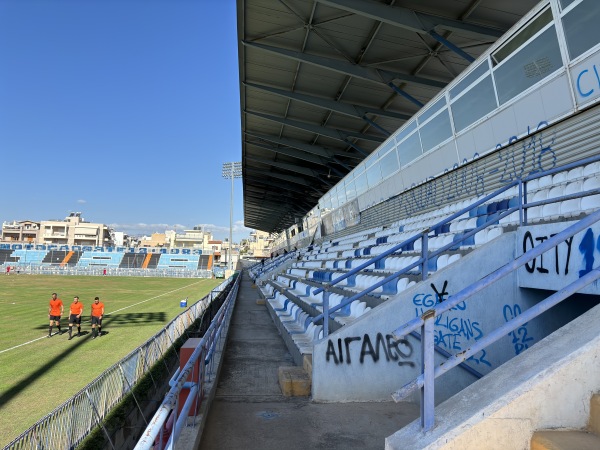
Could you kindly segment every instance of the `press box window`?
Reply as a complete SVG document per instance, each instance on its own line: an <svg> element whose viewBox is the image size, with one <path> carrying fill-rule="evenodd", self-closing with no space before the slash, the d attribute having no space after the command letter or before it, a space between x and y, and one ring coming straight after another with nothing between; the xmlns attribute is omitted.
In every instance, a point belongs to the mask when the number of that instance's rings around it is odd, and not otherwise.
<svg viewBox="0 0 600 450"><path fill-rule="evenodd" d="M562 19L570 60L573 60L600 42L600 2L597 0L584 0L570 11L564 15Z"/></svg>
<svg viewBox="0 0 600 450"><path fill-rule="evenodd" d="M562 61L555 27L552 25L519 50L509 56L499 65L494 69L494 73L499 103L503 104L508 101L562 67Z"/></svg>

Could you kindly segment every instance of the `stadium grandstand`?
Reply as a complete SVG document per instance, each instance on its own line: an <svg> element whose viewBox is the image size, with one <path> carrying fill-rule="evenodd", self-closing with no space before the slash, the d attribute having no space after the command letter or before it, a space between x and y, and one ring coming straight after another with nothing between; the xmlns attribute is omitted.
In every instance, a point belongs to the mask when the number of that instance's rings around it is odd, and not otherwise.
<svg viewBox="0 0 600 450"><path fill-rule="evenodd" d="M258 262L239 264L231 299L169 384L168 392L136 441L135 449L189 448L484 449L600 448L600 150L600 30L600 3L594 0L443 1L345 0L237 0L245 226L271 233L272 251ZM164 253L152 264L182 270L203 265L201 255ZM81 252L76 264L121 264L132 257ZM0 249L4 261L21 261L22 251ZM227 335L227 345L215 349L207 344L214 335ZM46 253L27 255L43 268Z"/></svg>
<svg viewBox="0 0 600 450"><path fill-rule="evenodd" d="M600 93L598 65L600 5L594 1L442 2L337 1L286 2L239 0L238 7L245 225L278 234L273 257L249 270L295 365L309 372L311 408L316 402L351 404L365 415L351 424L355 429L331 444L331 448L551 448L551 439L583 439L596 449L600 444L599 429L597 360L599 349L597 259L599 250L600 156L596 123ZM417 420L381 436L377 445L358 440L364 424L381 422L381 416L362 409L366 402L379 402L397 400L397 412L420 404ZM200 449L240 426L223 428L230 373L225 373L224 387L217 389L215 420L209 418ZM325 426L319 423L304 433L306 448L317 447ZM282 447L301 448L292 438L278 442ZM295 425L288 421L286 431L294 436Z"/></svg>
<svg viewBox="0 0 600 450"><path fill-rule="evenodd" d="M131 275L130 269L142 269L139 273L147 276L172 274L176 276L201 277L212 277L214 269L212 250L204 250L149 248L145 248L66 246L53 246L26 244L0 244L0 266L11 266L12 271L25 274L49 273L54 274L80 274ZM54 248L70 248L67 250L58 250Z"/></svg>

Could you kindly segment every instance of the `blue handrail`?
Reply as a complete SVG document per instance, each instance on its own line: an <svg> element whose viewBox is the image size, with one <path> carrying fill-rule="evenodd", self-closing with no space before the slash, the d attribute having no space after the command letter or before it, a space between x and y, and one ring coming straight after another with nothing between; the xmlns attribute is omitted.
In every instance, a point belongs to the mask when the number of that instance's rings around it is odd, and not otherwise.
<svg viewBox="0 0 600 450"><path fill-rule="evenodd" d="M419 376L391 395L398 402L415 389L421 389L421 407L422 413L421 424L426 432L434 426L434 380L481 350L580 290L587 285L600 278L600 268L594 269L584 276L544 300L480 339L470 348L451 357L440 366L434 367L434 339L433 334L435 318L476 294L542 254L553 248L575 234L584 230L600 220L600 209L558 233L549 239L471 285L451 296L444 302L425 312L422 316L413 319L394 330L392 334L398 337L405 336L420 328L423 339L422 351L423 373Z"/></svg>

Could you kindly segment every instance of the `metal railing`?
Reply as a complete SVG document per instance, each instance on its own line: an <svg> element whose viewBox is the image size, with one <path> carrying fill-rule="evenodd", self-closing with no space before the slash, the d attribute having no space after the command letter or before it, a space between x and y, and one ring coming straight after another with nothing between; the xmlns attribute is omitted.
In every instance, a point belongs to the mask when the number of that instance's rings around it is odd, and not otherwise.
<svg viewBox="0 0 600 450"><path fill-rule="evenodd" d="M100 424L110 411L117 404L130 392L132 388L187 330L197 319L201 318L213 300L232 280L228 279L176 317L158 333L104 372L70 399L48 414L6 446L3 450L22 450L39 449L68 450L73 448L81 442L96 425ZM113 442L109 444L114 448Z"/></svg>
<svg viewBox="0 0 600 450"><path fill-rule="evenodd" d="M416 267L420 267L422 280L428 279L428 260L445 252L472 237L480 231L496 223L514 212L519 210L519 225L527 225L527 209L534 207L585 196L600 194L600 189L595 189L534 202L527 202L527 182L594 162L600 161L600 156L594 156L510 182L492 193L485 196L446 218L417 233L413 236L361 264L323 286L311 292L316 295L324 291L323 300L323 312L312 319L313 323L323 320L323 337L329 336L329 318L331 314L343 308L354 301L361 298L389 282L395 280L411 271ZM331 287L369 267L374 265L380 260L405 248L419 240L421 241L421 255L416 261L354 295L345 299L335 306L329 308L329 294ZM493 218L463 234L456 240L431 252L428 249L428 237L431 232L448 224L455 219L487 202L515 186L518 186L518 205L507 209Z"/></svg>
<svg viewBox="0 0 600 450"><path fill-rule="evenodd" d="M205 383L213 373L215 352L221 349L226 338L230 319L238 292L241 277L238 276L231 291L196 348L183 368L174 375L170 383L171 387L169 391L135 447L134 450L172 450L188 417L191 408L195 401L201 402L204 396ZM165 446L162 445L165 431L165 424L171 415L173 415L172 423L174 424L171 433ZM187 398L179 414L179 394L185 389L189 389ZM194 379L197 374L198 382L188 382L188 377ZM199 363L198 373L194 374L196 363ZM158 437L158 446L154 445Z"/></svg>
<svg viewBox="0 0 600 450"><path fill-rule="evenodd" d="M285 263L293 259L296 259L298 252L296 251L291 251L273 259L265 263L264 260L260 263L256 264L249 269L249 274L252 279L255 280L259 278L263 275L268 273L276 269Z"/></svg>
<svg viewBox="0 0 600 450"><path fill-rule="evenodd" d="M422 339L421 352L422 360L421 375L391 395L397 403L415 390L420 388L421 406L421 425L424 431L430 431L434 425L434 403L435 379L508 334L574 294L600 277L600 267L595 268L574 282L568 285L481 338L469 348L448 358L436 367L434 361L434 336L435 318L488 287L532 260L555 247L569 238L589 227L600 220L600 209L572 225L481 279L477 282L448 297L444 302L427 311L422 315L406 323L392 332L395 337L404 337L420 328Z"/></svg>

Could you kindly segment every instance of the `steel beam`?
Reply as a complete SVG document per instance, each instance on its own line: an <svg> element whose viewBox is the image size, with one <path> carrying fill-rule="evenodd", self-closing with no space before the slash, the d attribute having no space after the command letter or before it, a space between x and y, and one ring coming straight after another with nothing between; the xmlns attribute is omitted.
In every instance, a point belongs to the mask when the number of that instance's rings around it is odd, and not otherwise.
<svg viewBox="0 0 600 450"><path fill-rule="evenodd" d="M298 101L310 105L333 111L337 113L356 118L364 119L365 112L380 116L402 120L408 120L412 118L413 114L405 114L392 112L375 108L364 107L322 98L310 95L298 93L276 88L264 86L252 83L243 83L248 87L277 95L286 98Z"/></svg>
<svg viewBox="0 0 600 450"><path fill-rule="evenodd" d="M350 63L346 61L314 55L253 42L245 41L241 41L245 46L250 48L254 48L265 51L284 57L316 66L354 77L359 78L378 83L387 84L396 79L403 81L438 88L443 88L448 84L438 80L406 74L397 73L365 66Z"/></svg>
<svg viewBox="0 0 600 450"><path fill-rule="evenodd" d="M245 134L254 137L280 145L291 147L326 158L331 158L335 160L335 156L340 156L355 159L360 162L364 159L363 157L343 150L333 149L310 144L290 138L279 137L270 135L264 135L252 132L245 131Z"/></svg>
<svg viewBox="0 0 600 450"><path fill-rule="evenodd" d="M315 0L319 3L346 11L392 25L422 34L428 34L430 30L437 26L450 30L458 30L496 38L501 37L507 30L478 25L434 15L417 12L408 8L393 6L389 6L385 4L370 0Z"/></svg>
<svg viewBox="0 0 600 450"><path fill-rule="evenodd" d="M341 141L347 142L347 137L352 137L363 140L372 141L378 143L384 142L382 138L355 132L328 128L291 119L287 119L253 111L246 110L244 113L258 117L281 124L282 125L288 126Z"/></svg>

